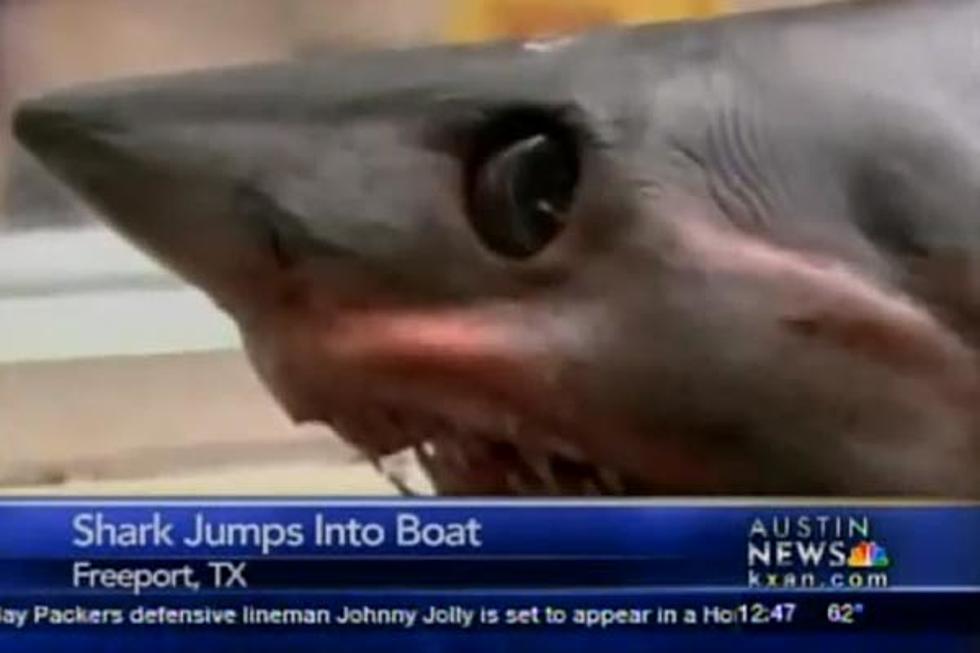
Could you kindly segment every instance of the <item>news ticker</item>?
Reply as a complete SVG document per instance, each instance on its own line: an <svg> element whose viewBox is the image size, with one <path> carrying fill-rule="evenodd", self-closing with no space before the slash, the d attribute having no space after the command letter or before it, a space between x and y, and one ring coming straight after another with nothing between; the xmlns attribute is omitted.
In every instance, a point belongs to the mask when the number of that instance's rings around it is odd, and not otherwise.
<svg viewBox="0 0 980 653"><path fill-rule="evenodd" d="M478 632L648 633L716 630L743 632L952 632L980 636L980 505L837 505L632 501L328 500L136 500L0 501L0 644L16 633L122 632L149 633L180 625L181 632L226 630L239 632L299 629L313 633Z"/></svg>

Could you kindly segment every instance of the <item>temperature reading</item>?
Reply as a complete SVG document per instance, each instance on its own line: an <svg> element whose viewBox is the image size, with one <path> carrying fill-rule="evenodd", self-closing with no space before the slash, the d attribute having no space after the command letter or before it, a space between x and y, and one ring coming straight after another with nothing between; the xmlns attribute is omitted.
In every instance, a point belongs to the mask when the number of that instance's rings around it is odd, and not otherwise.
<svg viewBox="0 0 980 653"><path fill-rule="evenodd" d="M858 618L864 611L864 603L830 603L827 609L827 618L830 623L848 625L855 624Z"/></svg>

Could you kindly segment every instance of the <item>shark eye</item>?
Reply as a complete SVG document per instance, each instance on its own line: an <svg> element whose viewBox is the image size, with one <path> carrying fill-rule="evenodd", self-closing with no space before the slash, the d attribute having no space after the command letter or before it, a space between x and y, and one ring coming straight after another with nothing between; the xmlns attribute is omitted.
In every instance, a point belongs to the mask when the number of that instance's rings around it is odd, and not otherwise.
<svg viewBox="0 0 980 653"><path fill-rule="evenodd" d="M470 178L469 217L474 229L485 245L497 254L514 259L526 259L538 253L558 235L566 224L579 174L577 155L572 140L556 130L525 131L522 135L504 140L502 145L492 149L479 160Z"/></svg>

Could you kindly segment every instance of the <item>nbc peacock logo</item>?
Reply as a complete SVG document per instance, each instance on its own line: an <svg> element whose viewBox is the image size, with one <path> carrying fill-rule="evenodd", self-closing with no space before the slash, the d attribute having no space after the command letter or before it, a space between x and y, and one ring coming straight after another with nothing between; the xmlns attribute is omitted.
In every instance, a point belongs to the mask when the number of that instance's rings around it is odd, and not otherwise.
<svg viewBox="0 0 980 653"><path fill-rule="evenodd" d="M885 568L889 567L891 563L886 548L873 541L861 541L851 549L847 562L847 566L851 568Z"/></svg>

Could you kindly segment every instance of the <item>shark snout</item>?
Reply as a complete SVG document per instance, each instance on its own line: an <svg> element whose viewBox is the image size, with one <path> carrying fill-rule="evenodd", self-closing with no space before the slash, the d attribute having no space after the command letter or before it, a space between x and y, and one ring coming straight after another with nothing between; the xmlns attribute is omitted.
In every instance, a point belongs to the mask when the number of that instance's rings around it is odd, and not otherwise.
<svg viewBox="0 0 980 653"><path fill-rule="evenodd" d="M89 108L82 102L73 102L63 96L52 96L24 101L16 110L13 120L13 131L17 141L33 154L52 172L90 200L96 199L85 192L87 188L97 185L101 177L118 178L120 170L114 169L112 148L107 146L112 137L120 133L121 127L108 118L108 113Z"/></svg>
<svg viewBox="0 0 980 653"><path fill-rule="evenodd" d="M100 87L72 90L25 101L18 106L13 121L14 137L51 172L95 208L106 223L192 283L203 288L222 305L233 303L235 291L249 279L264 275L274 266L269 227L261 216L242 214L243 187L239 170L259 156L247 144L210 136L208 125L195 120L194 112L177 110L193 106L194 95L182 96L177 85L165 81L158 86L144 86L136 91Z"/></svg>
<svg viewBox="0 0 980 653"><path fill-rule="evenodd" d="M115 127L105 114L98 116L93 110L87 110L82 103L73 103L57 96L27 100L21 103L15 112L13 120L13 129L16 139L27 148L48 163L54 163L59 158L70 154L73 148L98 141L103 134L111 132Z"/></svg>

